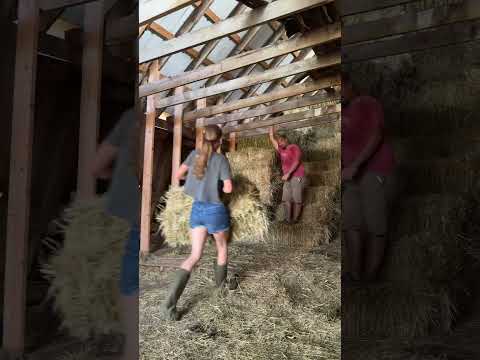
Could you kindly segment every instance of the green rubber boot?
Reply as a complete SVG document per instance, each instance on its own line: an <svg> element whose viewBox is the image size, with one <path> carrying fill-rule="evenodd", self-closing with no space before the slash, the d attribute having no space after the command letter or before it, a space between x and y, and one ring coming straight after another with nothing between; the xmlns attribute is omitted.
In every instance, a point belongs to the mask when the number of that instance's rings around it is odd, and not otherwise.
<svg viewBox="0 0 480 360"><path fill-rule="evenodd" d="M215 262L214 266L215 278L215 284L217 288L219 288L223 286L226 282L227 272L227 264L223 265L219 265Z"/></svg>
<svg viewBox="0 0 480 360"><path fill-rule="evenodd" d="M183 269L181 269L176 272L176 276L174 281L171 286L169 294L166 300L162 306L162 314L164 319L167 320L178 321L180 317L179 313L177 312L176 305L187 284L190 277L190 272Z"/></svg>

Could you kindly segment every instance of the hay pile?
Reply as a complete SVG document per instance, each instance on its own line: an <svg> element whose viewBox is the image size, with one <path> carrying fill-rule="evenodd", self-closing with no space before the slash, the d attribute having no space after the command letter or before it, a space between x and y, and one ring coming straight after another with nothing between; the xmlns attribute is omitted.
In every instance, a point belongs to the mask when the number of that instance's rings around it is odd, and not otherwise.
<svg viewBox="0 0 480 360"><path fill-rule="evenodd" d="M281 188L281 181L279 164L276 153L270 145L270 149L249 148L239 151L227 153L227 157L230 163L233 174L233 176L240 176L255 186L258 191L260 200L266 205L272 205L275 201L275 196Z"/></svg>
<svg viewBox="0 0 480 360"><path fill-rule="evenodd" d="M179 308L186 311L181 322L165 322L158 318L159 305L166 296L168 282L172 279L173 273L155 271L150 267L142 267L142 288L140 330L141 360L183 359L214 360L227 359L250 360L293 359L315 360L320 359L340 359L340 264L325 256L290 252L264 244L254 244L244 245L236 243L230 248L231 264L240 275L240 287L236 290L218 294L213 291L213 273L211 265L215 256L213 249L207 249L198 269L193 275L179 303Z"/></svg>
<svg viewBox="0 0 480 360"><path fill-rule="evenodd" d="M268 212L265 206L259 199L254 187L240 177L233 177L235 191L227 200L227 205L230 211L232 226L231 238L235 241L244 241L248 242L265 241L269 225ZM172 246L190 245L189 228L189 220L193 202L193 199L184 193L183 188L179 187L172 187L165 195L161 202L165 204L158 209L157 220L166 241Z"/></svg>
<svg viewBox="0 0 480 360"><path fill-rule="evenodd" d="M45 243L54 251L54 255L42 267L42 271L51 283L48 295L54 300L55 307L62 317L62 327L68 330L71 335L81 339L85 339L115 332L118 328L118 311L117 306L118 282L121 266L121 259L129 230L129 224L123 220L111 217L104 210L104 199L97 199L92 201L75 203L71 208L67 209L60 225L64 235L64 242L62 246L48 239Z"/></svg>

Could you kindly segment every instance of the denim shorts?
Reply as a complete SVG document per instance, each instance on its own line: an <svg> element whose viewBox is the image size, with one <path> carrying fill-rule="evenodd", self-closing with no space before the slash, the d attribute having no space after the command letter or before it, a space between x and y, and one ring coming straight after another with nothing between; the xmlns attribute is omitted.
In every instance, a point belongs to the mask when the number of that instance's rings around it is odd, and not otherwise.
<svg viewBox="0 0 480 360"><path fill-rule="evenodd" d="M120 291L122 295L128 296L136 294L139 290L139 263L140 241L140 230L138 226L132 226L126 244L122 262L120 280Z"/></svg>
<svg viewBox="0 0 480 360"><path fill-rule="evenodd" d="M190 228L193 229L199 227L206 227L209 234L213 234L229 230L230 226L230 215L227 207L223 204L200 202L195 201L193 204L190 219Z"/></svg>

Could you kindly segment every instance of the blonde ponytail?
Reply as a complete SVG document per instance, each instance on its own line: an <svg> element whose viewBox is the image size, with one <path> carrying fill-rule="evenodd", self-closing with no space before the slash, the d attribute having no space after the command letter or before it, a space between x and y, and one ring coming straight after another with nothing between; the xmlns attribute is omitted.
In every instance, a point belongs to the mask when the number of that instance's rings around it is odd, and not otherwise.
<svg viewBox="0 0 480 360"><path fill-rule="evenodd" d="M194 166L194 174L197 179L201 180L205 175L208 163L214 151L214 145L221 137L222 133L219 127L214 125L210 125L205 127L204 134L204 142L201 149L198 151Z"/></svg>

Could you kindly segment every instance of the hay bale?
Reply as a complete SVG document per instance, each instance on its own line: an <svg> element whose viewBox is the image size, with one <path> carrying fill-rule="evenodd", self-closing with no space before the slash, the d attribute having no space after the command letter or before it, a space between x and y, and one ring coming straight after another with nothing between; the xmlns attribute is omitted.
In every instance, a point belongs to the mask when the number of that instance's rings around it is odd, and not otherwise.
<svg viewBox="0 0 480 360"><path fill-rule="evenodd" d="M336 158L333 158L329 159L314 161L308 161L304 162L305 171L307 176L310 177L323 172L323 171L336 169L340 169L340 160Z"/></svg>
<svg viewBox="0 0 480 360"><path fill-rule="evenodd" d="M336 230L335 223L330 222L326 223L316 222L318 223L307 223L309 224L300 223L292 225L279 224L279 223L272 225L268 235L268 243L289 247L301 247L308 248L315 247L322 244L330 243L334 237Z"/></svg>
<svg viewBox="0 0 480 360"><path fill-rule="evenodd" d="M62 229L64 236L64 244L60 245L50 240L46 240L46 244L54 250L54 255L43 265L41 270L50 282L49 296L53 299L56 309L62 317L62 327L68 330L71 335L81 339L85 339L111 333L118 330L118 285L123 251L129 230L129 224L124 220L112 217L104 211L104 199L97 199L92 201L75 203L72 207L66 210L63 220Z"/></svg>
<svg viewBox="0 0 480 360"><path fill-rule="evenodd" d="M310 186L331 186L336 187L340 185L340 180L341 174L339 169L335 169L333 170L329 170L323 171L308 177L308 181Z"/></svg>
<svg viewBox="0 0 480 360"><path fill-rule="evenodd" d="M265 206L259 199L254 187L244 179L240 177L233 177L235 192L225 200L230 211L232 226L231 238L235 241L242 241L251 242L264 241L269 227L268 212ZM182 187L172 187L164 196L161 202L165 204L159 208L157 215L157 220L160 224L160 228L167 242L173 246L190 245L189 226L189 219L193 203L193 199L189 196L185 194Z"/></svg>
<svg viewBox="0 0 480 360"><path fill-rule="evenodd" d="M427 282L431 284L453 284L461 272L464 267L467 243L460 236L438 235L427 232L423 232L414 235L402 237L399 241L395 242L387 252L384 265L381 270L381 278L388 281L397 281L408 282L412 284L420 282L422 283Z"/></svg>
<svg viewBox="0 0 480 360"><path fill-rule="evenodd" d="M190 215L193 203L193 200L190 196L186 195L182 187L171 187L165 194L161 200L162 205L158 210L156 218L159 224L160 229L165 239L169 244L177 246L184 245L188 245L191 243L189 230L190 228L189 223Z"/></svg>
<svg viewBox="0 0 480 360"><path fill-rule="evenodd" d="M397 160L401 162L420 159L425 160L437 158L444 158L457 156L462 156L467 153L480 153L480 136L467 132L456 132L453 138L451 134L440 136L415 136L407 138L393 139L391 143Z"/></svg>
<svg viewBox="0 0 480 360"><path fill-rule="evenodd" d="M281 188L280 169L276 153L272 148L268 149L259 149L249 148L242 151L238 151L229 153L227 155L234 176L239 177L243 177L258 189L260 200L267 205L273 205L275 196Z"/></svg>
<svg viewBox="0 0 480 360"><path fill-rule="evenodd" d="M400 170L407 180L408 193L439 193L450 192L467 193L471 191L475 188L480 173L478 160L462 157L464 158L448 158L431 160L409 161L401 166Z"/></svg>
<svg viewBox="0 0 480 360"><path fill-rule="evenodd" d="M456 234L460 233L462 225L465 220L469 203L466 198L452 194L434 194L425 196L414 196L404 199L399 205L391 221L392 225L392 238L395 240L403 236L413 235L422 232L431 232L437 234Z"/></svg>
<svg viewBox="0 0 480 360"><path fill-rule="evenodd" d="M434 331L450 331L455 318L455 308L448 290L444 288L433 288L426 284L416 284L397 282L381 283L360 288L344 287L342 294L342 335L347 336L376 337L380 338L395 337L401 337L412 338L416 336L425 336L430 334Z"/></svg>

